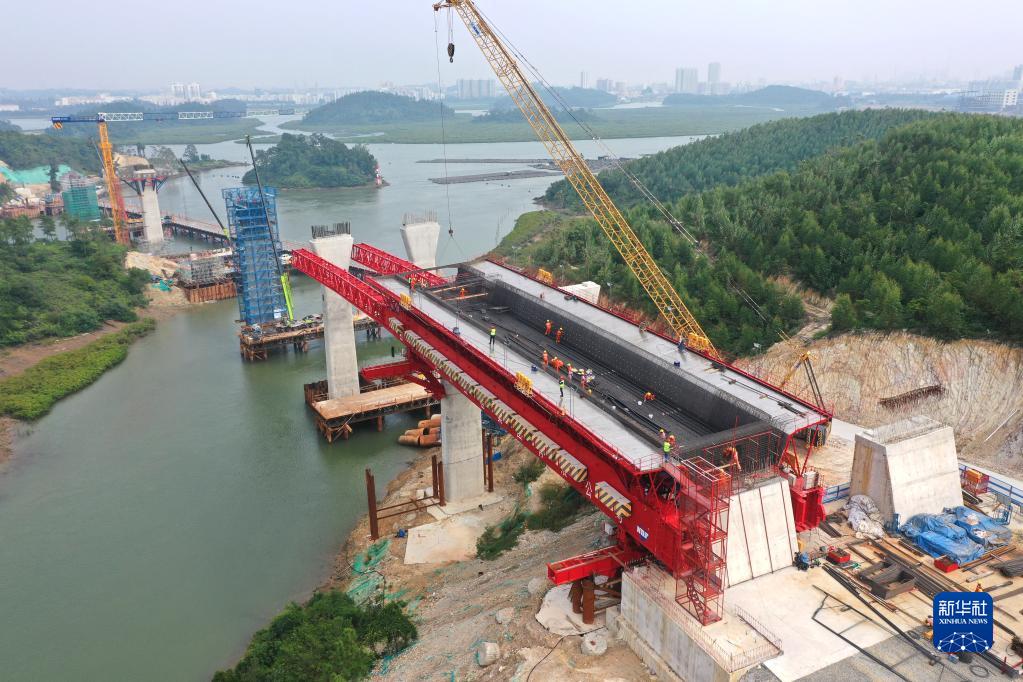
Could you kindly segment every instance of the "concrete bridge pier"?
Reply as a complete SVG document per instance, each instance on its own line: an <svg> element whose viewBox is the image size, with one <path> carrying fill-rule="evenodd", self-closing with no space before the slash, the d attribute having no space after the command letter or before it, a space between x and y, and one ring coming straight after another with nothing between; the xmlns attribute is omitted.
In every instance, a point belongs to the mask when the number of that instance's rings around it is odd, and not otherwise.
<svg viewBox="0 0 1023 682"><path fill-rule="evenodd" d="M164 235L161 214L158 199L158 191L165 179L163 176L158 176L154 169L138 169L128 181L139 197L143 224L143 236L150 252L157 250L164 242Z"/></svg>
<svg viewBox="0 0 1023 682"><path fill-rule="evenodd" d="M484 494L485 490L483 475L481 411L455 388L445 382L445 396L441 401L442 427L441 440L446 499L454 503ZM420 268L431 268L435 266L440 227L435 213L430 212L421 216L406 214L402 219L401 234L409 260Z"/></svg>
<svg viewBox="0 0 1023 682"><path fill-rule="evenodd" d="M428 212L423 216L404 214L400 230L409 260L420 268L431 268L436 266L436 256L440 230L440 225L434 212Z"/></svg>
<svg viewBox="0 0 1023 682"><path fill-rule="evenodd" d="M325 354L328 391L328 398L333 399L357 395L360 391L352 306L341 296L324 286L322 290ZM310 242L313 252L327 261L347 271L350 264L353 239L350 234L338 233L315 238Z"/></svg>
<svg viewBox="0 0 1023 682"><path fill-rule="evenodd" d="M457 502L483 495L485 491L483 472L481 411L454 387L444 381L445 396L441 401L442 428L441 433L441 443L446 501Z"/></svg>

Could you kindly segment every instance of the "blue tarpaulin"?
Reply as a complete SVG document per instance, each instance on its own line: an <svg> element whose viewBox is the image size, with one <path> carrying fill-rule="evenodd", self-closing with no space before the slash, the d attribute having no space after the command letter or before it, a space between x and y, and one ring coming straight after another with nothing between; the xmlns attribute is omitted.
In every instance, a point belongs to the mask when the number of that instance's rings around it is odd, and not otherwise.
<svg viewBox="0 0 1023 682"><path fill-rule="evenodd" d="M944 514L919 514L912 517L900 528L901 532L923 550L934 557L947 556L962 564L974 560L984 553L984 547L970 539L966 530L957 524L957 517L954 512Z"/></svg>
<svg viewBox="0 0 1023 682"><path fill-rule="evenodd" d="M965 530L971 540L981 545L986 549L995 545L995 547L1009 543L1012 539L1011 531L991 518L983 514L962 506L958 506L953 509L956 525Z"/></svg>

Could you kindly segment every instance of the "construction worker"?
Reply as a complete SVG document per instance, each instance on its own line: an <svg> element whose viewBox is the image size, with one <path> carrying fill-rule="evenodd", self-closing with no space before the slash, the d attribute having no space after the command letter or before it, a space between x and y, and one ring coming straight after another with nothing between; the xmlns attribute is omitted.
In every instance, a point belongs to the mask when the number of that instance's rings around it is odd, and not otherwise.
<svg viewBox="0 0 1023 682"><path fill-rule="evenodd" d="M563 333L563 328L559 327L555 335L555 341L556 343L560 343L562 339L564 332Z"/></svg>
<svg viewBox="0 0 1023 682"><path fill-rule="evenodd" d="M571 382L573 379L573 367L571 363L567 363L567 372L568 380Z"/></svg>
<svg viewBox="0 0 1023 682"><path fill-rule="evenodd" d="M652 392L648 391L644 394L643 400L644 398L644 403L647 402L651 402L655 399L655 395Z"/></svg>
<svg viewBox="0 0 1023 682"><path fill-rule="evenodd" d="M676 439L674 435L675 434L669 434L668 437L668 441L672 449L673 448L674 448L676 444Z"/></svg>
<svg viewBox="0 0 1023 682"><path fill-rule="evenodd" d="M584 393L587 389L588 380L588 376L586 372L582 372L580 375L580 386Z"/></svg>
<svg viewBox="0 0 1023 682"><path fill-rule="evenodd" d="M548 367L549 363L549 357L548 352L545 348L542 355L542 359L543 365L545 369Z"/></svg>
<svg viewBox="0 0 1023 682"><path fill-rule="evenodd" d="M671 449L671 445L669 441L665 440L662 445L663 451L664 461L668 462L670 458Z"/></svg>
<svg viewBox="0 0 1023 682"><path fill-rule="evenodd" d="M560 397L563 398L564 396L565 382L563 378L562 377L559 381L559 385Z"/></svg>
<svg viewBox="0 0 1023 682"><path fill-rule="evenodd" d="M545 336L550 336L552 328L552 322L548 319L545 324Z"/></svg>
<svg viewBox="0 0 1023 682"><path fill-rule="evenodd" d="M556 355L552 361L552 365L559 374L561 369L564 364L565 363L561 360Z"/></svg>
<svg viewBox="0 0 1023 682"><path fill-rule="evenodd" d="M497 335L497 328L493 325L490 330L490 337L489 344L491 350L495 348Z"/></svg>
<svg viewBox="0 0 1023 682"><path fill-rule="evenodd" d="M662 443L665 439L666 441L667 435L666 431L662 428L660 428L659 431L659 436L662 441Z"/></svg>
<svg viewBox="0 0 1023 682"><path fill-rule="evenodd" d="M459 296L460 300L465 298L467 294L467 290L463 287L462 287L459 292Z"/></svg>

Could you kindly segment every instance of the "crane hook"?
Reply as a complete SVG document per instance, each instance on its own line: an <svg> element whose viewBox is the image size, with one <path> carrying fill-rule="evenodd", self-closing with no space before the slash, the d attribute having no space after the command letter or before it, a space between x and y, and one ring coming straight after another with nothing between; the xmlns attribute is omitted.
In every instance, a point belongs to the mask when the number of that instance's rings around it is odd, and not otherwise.
<svg viewBox="0 0 1023 682"><path fill-rule="evenodd" d="M453 59L455 52L455 45L453 42L449 42L447 48L447 53L449 57L449 62L453 64Z"/></svg>

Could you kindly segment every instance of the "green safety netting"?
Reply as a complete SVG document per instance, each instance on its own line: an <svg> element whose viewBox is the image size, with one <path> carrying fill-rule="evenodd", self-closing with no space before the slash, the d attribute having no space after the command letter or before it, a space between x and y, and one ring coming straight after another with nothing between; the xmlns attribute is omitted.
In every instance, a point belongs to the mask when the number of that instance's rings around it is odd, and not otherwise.
<svg viewBox="0 0 1023 682"><path fill-rule="evenodd" d="M24 184L42 184L49 183L50 179L50 169L49 164L28 169L16 170L0 165L0 173L6 178L9 183L17 185ZM64 164L60 164L57 169L58 178L68 172L73 171L70 167Z"/></svg>

